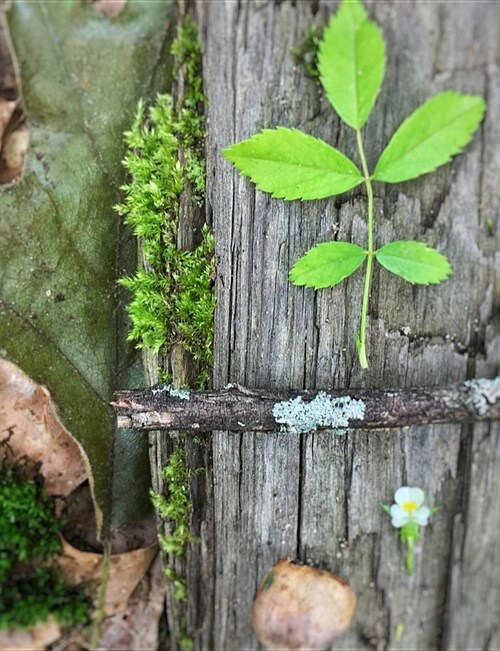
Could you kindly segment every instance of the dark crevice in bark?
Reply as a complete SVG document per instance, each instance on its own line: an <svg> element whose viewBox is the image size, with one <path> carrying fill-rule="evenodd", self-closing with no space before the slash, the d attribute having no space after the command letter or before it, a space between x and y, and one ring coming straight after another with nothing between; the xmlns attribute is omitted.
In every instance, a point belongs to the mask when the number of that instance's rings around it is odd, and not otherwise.
<svg viewBox="0 0 500 651"><path fill-rule="evenodd" d="M299 463L298 488L297 511L297 518L296 557L306 559L307 555L307 548L302 546L301 526L304 495L304 484L305 476L304 478L305 466L305 447L307 444L307 436L301 436L299 446Z"/></svg>

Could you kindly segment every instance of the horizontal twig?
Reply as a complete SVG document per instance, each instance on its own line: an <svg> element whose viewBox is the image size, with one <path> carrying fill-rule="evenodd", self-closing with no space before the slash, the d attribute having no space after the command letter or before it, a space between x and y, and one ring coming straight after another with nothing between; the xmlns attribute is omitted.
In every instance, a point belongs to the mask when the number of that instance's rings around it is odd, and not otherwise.
<svg viewBox="0 0 500 651"><path fill-rule="evenodd" d="M376 429L428 424L475 421L500 418L500 377L493 379L478 379L451 386L385 390L362 389L327 391L303 391L253 390L231 385L220 391L189 392L162 385L147 389L118 392L112 404L117 414L118 427L140 430L179 430L197 432L216 430L265 432L279 430L296 433L325 429Z"/></svg>

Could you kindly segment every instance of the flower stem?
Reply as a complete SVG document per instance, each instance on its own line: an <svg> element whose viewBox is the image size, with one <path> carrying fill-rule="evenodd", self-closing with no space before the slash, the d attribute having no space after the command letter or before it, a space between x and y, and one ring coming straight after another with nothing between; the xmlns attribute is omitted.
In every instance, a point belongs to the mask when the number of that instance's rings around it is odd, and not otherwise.
<svg viewBox="0 0 500 651"><path fill-rule="evenodd" d="M406 566L407 572L409 576L413 576L414 566L414 543L411 537L407 542Z"/></svg>
<svg viewBox="0 0 500 651"><path fill-rule="evenodd" d="M367 227L368 235L367 262L363 296L360 326L360 330L357 337L357 349L361 367L365 369L368 368L368 363L366 351L366 331L368 307L371 282L373 259L374 254L373 241L373 192L365 156L361 134L361 129L356 130L358 148L361 160L365 186L367 191L368 203L368 222Z"/></svg>

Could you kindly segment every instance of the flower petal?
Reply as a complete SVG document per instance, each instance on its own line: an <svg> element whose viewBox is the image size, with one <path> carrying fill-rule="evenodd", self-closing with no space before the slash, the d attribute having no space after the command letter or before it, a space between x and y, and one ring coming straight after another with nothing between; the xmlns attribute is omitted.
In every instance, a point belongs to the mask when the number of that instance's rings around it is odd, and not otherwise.
<svg viewBox="0 0 500 651"><path fill-rule="evenodd" d="M406 502L411 502L411 488L407 487L401 487L396 490L395 494L394 499L397 504L401 506Z"/></svg>
<svg viewBox="0 0 500 651"><path fill-rule="evenodd" d="M408 515L398 504L392 505L390 510L391 520L392 525L397 528L401 527L409 521Z"/></svg>
<svg viewBox="0 0 500 651"><path fill-rule="evenodd" d="M425 500L425 495L424 491L420 488L416 487L410 487L404 486L396 490L394 499L396 503L402 506L406 503L411 503L415 504L417 508L423 504Z"/></svg>
<svg viewBox="0 0 500 651"><path fill-rule="evenodd" d="M412 520L421 526L427 526L429 518L431 514L430 509L426 506L421 506L413 515Z"/></svg>
<svg viewBox="0 0 500 651"><path fill-rule="evenodd" d="M425 500L425 495L424 491L420 488L416 487L412 487L407 490L409 490L410 496L408 501L412 502L416 504L417 508L423 505Z"/></svg>
<svg viewBox="0 0 500 651"><path fill-rule="evenodd" d="M406 518L402 519L398 518L392 518L391 521L392 526L396 528L400 528L407 524L407 520Z"/></svg>

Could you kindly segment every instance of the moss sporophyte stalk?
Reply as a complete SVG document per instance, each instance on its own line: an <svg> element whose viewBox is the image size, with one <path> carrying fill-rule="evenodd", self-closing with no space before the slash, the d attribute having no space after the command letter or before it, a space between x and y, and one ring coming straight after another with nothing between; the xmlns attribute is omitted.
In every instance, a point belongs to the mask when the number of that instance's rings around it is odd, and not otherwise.
<svg viewBox="0 0 500 651"><path fill-rule="evenodd" d="M325 142L298 130L282 127L264 130L250 138L224 150L225 155L243 175L249 177L259 190L271 193L272 197L288 200L316 200L343 193L363 183L367 198L367 236L366 249L351 243L337 241L322 243L309 250L291 269L289 278L293 284L318 289L335 286L366 263L359 329L356 338L358 357L363 368L368 368L367 345L368 309L374 262L411 283L426 285L442 282L453 272L445 256L420 241L394 241L378 247L375 240L373 200L373 182L398 183L419 177L446 163L469 143L484 114L485 103L482 97L445 91L429 99L401 124L382 153L372 173L368 168L362 130L372 111L383 80L385 68L385 44L379 28L369 19L360 0L343 0L337 13L333 16L319 41L317 58L320 81L331 105L345 123L355 131L360 168L345 155Z"/></svg>

